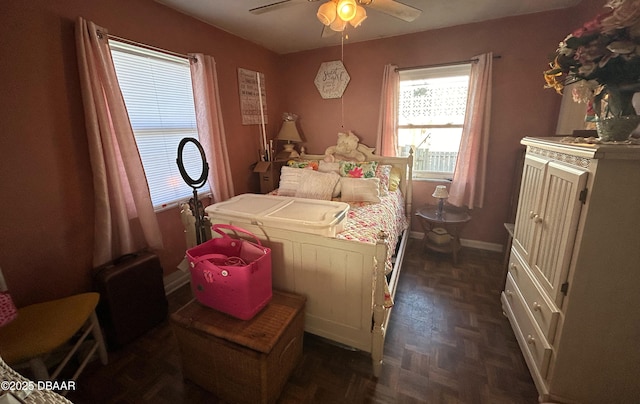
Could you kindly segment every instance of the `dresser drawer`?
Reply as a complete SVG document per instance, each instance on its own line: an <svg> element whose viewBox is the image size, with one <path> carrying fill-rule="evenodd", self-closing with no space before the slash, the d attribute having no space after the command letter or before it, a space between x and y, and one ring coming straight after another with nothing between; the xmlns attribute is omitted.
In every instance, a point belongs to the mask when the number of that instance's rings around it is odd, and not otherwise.
<svg viewBox="0 0 640 404"><path fill-rule="evenodd" d="M549 299L538 285L518 255L514 250L511 255L509 265L509 272L522 295L525 306L529 308L530 312L533 316L541 330L550 344L553 342L560 312L554 303Z"/></svg>
<svg viewBox="0 0 640 404"><path fill-rule="evenodd" d="M508 272L512 277L516 284L520 285L521 283L526 281L529 277L526 272L525 265L523 261L517 251L513 247L510 254L508 268Z"/></svg>
<svg viewBox="0 0 640 404"><path fill-rule="evenodd" d="M508 274L504 292L504 298L509 307L508 310L511 314L515 333L522 349L528 351L522 353L530 355L534 362L538 372L542 378L546 377L552 352L552 348L539 328L529 309L526 306L523 298L511 275L512 274Z"/></svg>

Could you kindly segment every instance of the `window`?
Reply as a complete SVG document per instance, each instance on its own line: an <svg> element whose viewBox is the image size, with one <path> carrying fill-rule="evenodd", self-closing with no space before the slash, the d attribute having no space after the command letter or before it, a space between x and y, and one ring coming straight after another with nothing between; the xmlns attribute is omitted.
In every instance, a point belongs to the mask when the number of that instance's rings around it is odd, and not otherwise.
<svg viewBox="0 0 640 404"><path fill-rule="evenodd" d="M117 76L129 116L147 179L153 204L157 210L189 198L193 195L193 189L186 184L180 174L176 163L178 144L184 136L198 139L189 60L110 39L110 46ZM201 158L195 145L190 144L194 147L185 146L183 155L185 168L192 178L198 178L201 172ZM202 193L209 193L208 184L198 190Z"/></svg>
<svg viewBox="0 0 640 404"><path fill-rule="evenodd" d="M400 71L398 126L398 145L399 155L406 156L412 146L415 148L413 173L415 178L430 178L449 179L453 177L464 121L468 92L471 64L457 65Z"/></svg>

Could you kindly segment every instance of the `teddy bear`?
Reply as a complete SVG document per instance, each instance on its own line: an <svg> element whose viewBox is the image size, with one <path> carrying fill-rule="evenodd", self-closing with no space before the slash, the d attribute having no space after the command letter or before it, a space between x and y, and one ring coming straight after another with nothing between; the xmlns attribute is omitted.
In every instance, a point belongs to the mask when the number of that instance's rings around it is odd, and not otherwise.
<svg viewBox="0 0 640 404"><path fill-rule="evenodd" d="M359 139L351 130L346 133L338 133L338 138L336 146L331 146L326 149L324 160L326 162L333 162L339 160L362 161L366 161L366 156L363 152L359 150Z"/></svg>

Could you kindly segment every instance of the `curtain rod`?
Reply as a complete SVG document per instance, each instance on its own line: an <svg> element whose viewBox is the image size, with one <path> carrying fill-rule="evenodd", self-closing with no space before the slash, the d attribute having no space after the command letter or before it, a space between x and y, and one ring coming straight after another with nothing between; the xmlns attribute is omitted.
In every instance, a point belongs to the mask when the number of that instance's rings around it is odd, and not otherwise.
<svg viewBox="0 0 640 404"><path fill-rule="evenodd" d="M403 71L414 70L428 68L436 67L449 66L465 64L477 62L480 59L476 58L471 59L459 61L446 63L442 63L427 65L415 66L411 67L397 68L395 70L396 72ZM499 55L494 55L492 59L499 59L502 57Z"/></svg>
<svg viewBox="0 0 640 404"><path fill-rule="evenodd" d="M156 47L146 44L124 38L120 37L111 34L107 34L108 38L131 45L132 45L159 52L173 56L178 57L192 61L197 63L197 59L196 57L183 54Z"/></svg>

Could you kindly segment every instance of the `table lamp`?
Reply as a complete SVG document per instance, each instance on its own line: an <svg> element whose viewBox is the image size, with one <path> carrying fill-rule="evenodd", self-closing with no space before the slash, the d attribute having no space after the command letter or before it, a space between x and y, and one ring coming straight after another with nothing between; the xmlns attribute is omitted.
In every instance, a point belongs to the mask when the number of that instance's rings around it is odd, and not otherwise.
<svg viewBox="0 0 640 404"><path fill-rule="evenodd" d="M294 144L291 142L303 142L297 129L296 123L297 115L290 113L285 113L283 116L283 124L276 138L278 140L288 141L284 146L284 150L277 155L277 160L283 160L300 157L299 153L294 148Z"/></svg>
<svg viewBox="0 0 640 404"><path fill-rule="evenodd" d="M448 198L449 194L448 193L445 185L437 185L432 196L439 199L437 213L438 217L442 217L443 213L444 204L444 200Z"/></svg>

